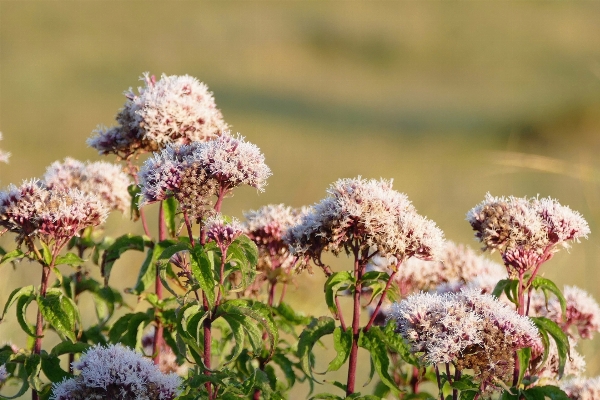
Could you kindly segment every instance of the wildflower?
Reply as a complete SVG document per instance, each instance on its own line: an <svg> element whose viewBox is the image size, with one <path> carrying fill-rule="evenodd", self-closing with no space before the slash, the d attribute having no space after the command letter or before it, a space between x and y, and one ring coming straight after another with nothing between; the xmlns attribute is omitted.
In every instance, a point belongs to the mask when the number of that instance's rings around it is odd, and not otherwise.
<svg viewBox="0 0 600 400"><path fill-rule="evenodd" d="M38 180L26 181L19 187L12 185L0 193L0 225L17 234L17 240L20 245L27 237L38 236L43 242L48 243L52 241L63 244L76 235L83 229L89 226L96 226L101 224L105 221L108 211L101 200L95 195L84 193L77 189L57 190L49 190Z"/></svg>
<svg viewBox="0 0 600 400"><path fill-rule="evenodd" d="M237 219L233 218L230 223L225 223L222 216L219 213L218 215L210 217L206 220L205 224L206 234L209 239L215 241L218 246L226 248L238 237L243 234L243 227Z"/></svg>
<svg viewBox="0 0 600 400"><path fill-rule="evenodd" d="M579 377L567 380L560 383L560 387L567 395L571 400L595 400L600 398L600 376L592 378L587 378Z"/></svg>
<svg viewBox="0 0 600 400"><path fill-rule="evenodd" d="M543 294L534 294L531 301L533 313L538 316L543 316L552 320L558 324L564 332L568 333L573 338L592 339L595 332L600 332L600 307L593 297L587 292L575 286L565 286L563 292L566 302L566 312L563 319L560 303L555 296L551 296L547 302Z"/></svg>
<svg viewBox="0 0 600 400"><path fill-rule="evenodd" d="M55 162L48 167L44 177L44 181L47 187L52 190L78 189L84 193L95 194L100 198L106 207L112 210L118 210L122 212L126 212L130 205L131 197L128 192L128 186L132 183L128 176L124 173L118 165L105 162L90 162L84 163L67 157L63 162Z"/></svg>
<svg viewBox="0 0 600 400"><path fill-rule="evenodd" d="M460 288L471 286L481 288L491 292L499 280L506 278L505 268L501 265L493 262L466 246L447 241L440 256L440 260L434 261L429 261L413 258L406 261L399 270L395 278L402 294L406 294L420 291L437 290L458 292Z"/></svg>
<svg viewBox="0 0 600 400"><path fill-rule="evenodd" d="M137 152L157 151L169 144L188 144L194 142L210 140L222 134L228 127L216 105L213 97L206 85L189 75L179 76L168 76L163 74L158 82L146 72L141 79L145 83L144 87L138 89L139 94L135 94L131 89L125 93L127 101L117 116L118 126L111 128L97 128L94 136L88 139L88 144L98 150L100 154L114 153L124 158L128 157Z"/></svg>
<svg viewBox="0 0 600 400"><path fill-rule="evenodd" d="M178 396L181 379L175 374L164 374L148 359L136 352L120 345L111 345L104 347L97 345L87 351L80 360L72 364L75 369L80 370L81 374L74 378L64 380L60 383L53 384L53 393L51 398L57 400L111 399L136 400L160 399L171 400Z"/></svg>
<svg viewBox="0 0 600 400"><path fill-rule="evenodd" d="M481 293L477 290L465 290L456 294L441 294L425 293L413 294L401 302L391 306L390 317L396 320L398 331L411 346L412 352L421 353L427 364L452 363L460 370L469 369L473 370L477 379L485 385L497 379L507 380L512 376L514 352L519 349L532 346L540 340L535 326L529 318L519 315L493 296Z"/></svg>
<svg viewBox="0 0 600 400"><path fill-rule="evenodd" d="M257 269L264 271L269 271L279 268L285 268L292 263L293 258L289 252L289 245L285 242L284 237L288 229L298 223L306 210L305 208L299 209L295 209L281 204L264 206L257 210L248 211L243 213L246 219L244 226L245 234L257 245L259 252L259 258Z"/></svg>
<svg viewBox="0 0 600 400"><path fill-rule="evenodd" d="M0 150L0 162L8 163L8 160L11 154L8 152L7 152ZM1 131L0 134L0 139L1 141L3 137Z"/></svg>
<svg viewBox="0 0 600 400"><path fill-rule="evenodd" d="M468 212L467 219L476 232L476 236L484 245L484 250L499 250L507 267L512 267L515 272L522 273L533 268L550 258L554 252L558 251L559 246L568 247L570 241L576 240L589 234L589 226L580 214L550 198L538 199L540 198L493 197L488 193L484 201Z"/></svg>
<svg viewBox="0 0 600 400"><path fill-rule="evenodd" d="M139 175L142 199L141 205L163 200L174 195L179 200L182 209L197 217L203 216L202 210L207 208L213 195L225 196L233 188L243 184L252 186L262 191L271 172L264 162L264 157L257 146L244 141L242 137L234 138L228 135L223 135L212 141L179 146L169 146L146 161L140 170Z"/></svg>
<svg viewBox="0 0 600 400"><path fill-rule="evenodd" d="M10 375L7 370L5 365L3 364L4 365L0 365L0 388L6 380L10 377Z"/></svg>
<svg viewBox="0 0 600 400"><path fill-rule="evenodd" d="M443 234L433 222L419 215L405 195L393 190L391 181L381 180L365 180L359 177L352 179L342 179L335 182L328 190L329 196L311 208L298 224L288 230L286 238L294 254L303 258L305 263L311 258L319 265L322 252L328 250L337 255L344 250L350 253L352 246L357 244L361 252L366 252L388 258L395 257L399 262L413 256L424 259L432 259L438 257L443 244Z"/></svg>

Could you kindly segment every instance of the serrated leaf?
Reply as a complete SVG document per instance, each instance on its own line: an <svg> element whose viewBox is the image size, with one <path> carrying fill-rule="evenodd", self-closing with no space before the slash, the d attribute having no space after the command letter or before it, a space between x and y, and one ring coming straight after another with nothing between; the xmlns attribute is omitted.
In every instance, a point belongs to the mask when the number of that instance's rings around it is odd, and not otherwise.
<svg viewBox="0 0 600 400"><path fill-rule="evenodd" d="M512 293L518 284L518 280L502 279L496 285L493 291L492 290L492 295L496 297L500 297L503 292L506 293L508 298L513 301Z"/></svg>
<svg viewBox="0 0 600 400"><path fill-rule="evenodd" d="M559 302L561 307L562 315L564 317L566 310L566 300L564 296L560 290L552 280L538 276L537 276L532 280L531 286L535 289L539 289L543 290L545 295L547 290L553 293L557 298Z"/></svg>
<svg viewBox="0 0 600 400"><path fill-rule="evenodd" d="M519 374L518 381L516 387L520 387L525 373L529 365L531 357L531 348L527 347L529 348L524 348L517 350L517 354L519 362Z"/></svg>
<svg viewBox="0 0 600 400"><path fill-rule="evenodd" d="M12 262L19 259L23 258L25 255L20 249L16 249L12 251L4 254L0 260L0 265L1 265L8 262Z"/></svg>
<svg viewBox="0 0 600 400"><path fill-rule="evenodd" d="M325 283L324 287L325 293L326 303L329 309L333 316L337 319L338 317L338 310L336 305L335 300L339 291L351 289L354 285L355 281L352 275L349 271L342 271L334 273L329 277Z"/></svg>
<svg viewBox="0 0 600 400"><path fill-rule="evenodd" d="M33 327L28 324L26 320L26 314L27 308L32 301L36 299L36 295L31 294L27 296L24 295L19 297L17 301L16 314L17 320L19 324L23 330L28 336L33 337L38 337L32 330Z"/></svg>
<svg viewBox="0 0 600 400"><path fill-rule="evenodd" d="M292 323L296 325L307 325L311 322L311 318L298 313L289 305L284 302L280 302L275 308L274 306L274 311L280 316L287 321Z"/></svg>
<svg viewBox="0 0 600 400"><path fill-rule="evenodd" d="M183 342L181 346L186 345L190 349L190 353L196 363L203 366L203 341L198 338L195 332L193 336L190 332L188 325L188 321L197 314L201 314L200 319L196 324L201 324L204 317L205 319L207 314L199 305L192 303L188 303L179 309L177 313L177 322L176 324L178 336L177 337L178 341ZM182 351L185 349L183 346Z"/></svg>
<svg viewBox="0 0 600 400"><path fill-rule="evenodd" d="M270 350L266 361L268 361L273 355L279 339L279 335L277 327L271 313L271 309L267 306L257 301L240 299L229 300L221 304L218 309L217 317L224 314L237 314L245 316L259 323L266 331L269 340Z"/></svg>
<svg viewBox="0 0 600 400"><path fill-rule="evenodd" d="M8 309L16 300L22 296L31 296L34 291L34 285L22 287L13 290L9 296L6 303L1 318L0 316L0 321L4 318Z"/></svg>
<svg viewBox="0 0 600 400"><path fill-rule="evenodd" d="M330 317L321 317L318 319L313 319L309 325L304 329L299 338L297 351L303 371L308 376L314 381L316 382L311 368L310 357L314 346L324 335L332 334L335 328L335 320Z"/></svg>
<svg viewBox="0 0 600 400"><path fill-rule="evenodd" d="M51 355L58 356L69 353L82 353L91 347L88 343L77 342L75 343L65 341L60 343L53 348L50 353Z"/></svg>
<svg viewBox="0 0 600 400"><path fill-rule="evenodd" d="M392 351L398 354L405 361L414 366L419 367L423 365L419 360L419 358L414 355L410 348L401 336L395 332L396 325L394 320L390 320L383 328L383 333L382 338L387 347Z"/></svg>
<svg viewBox="0 0 600 400"><path fill-rule="evenodd" d="M231 362L236 360L242 352L244 343L245 336L245 332L240 321L234 316L226 314L222 316L224 320L228 323L231 329L234 340L234 346L231 352L231 357L223 364L226 365Z"/></svg>
<svg viewBox="0 0 600 400"><path fill-rule="evenodd" d="M68 252L67 254L57 257L56 262L55 260L55 265L69 265L74 267L79 266L85 263L85 260L84 260L75 254L71 252Z"/></svg>
<svg viewBox="0 0 600 400"><path fill-rule="evenodd" d="M37 298L38 305L43 317L55 330L61 337L67 338L73 342L77 340L75 332L75 326L76 322L80 322L80 318L77 309L72 300L63 295L60 289L49 289L45 297L39 296Z"/></svg>
<svg viewBox="0 0 600 400"><path fill-rule="evenodd" d="M42 241L41 243L42 247L42 254L43 260L40 260L44 262L46 266L49 266L52 262L52 253L47 244Z"/></svg>
<svg viewBox="0 0 600 400"><path fill-rule="evenodd" d="M569 400L569 398L565 392L558 387L548 385L550 386L538 386L530 388L521 392L527 400L544 400L549 397L552 400Z"/></svg>
<svg viewBox="0 0 600 400"><path fill-rule="evenodd" d="M111 271L114 264L121 256L124 253L129 250L143 251L148 238L138 235L126 234L116 239L104 252L102 256L101 269L101 273L104 278L105 284L107 286Z"/></svg>
<svg viewBox="0 0 600 400"><path fill-rule="evenodd" d="M24 369L26 373L28 383L34 390L39 391L42 389L43 385L39 377L39 373L41 369L41 356L38 354L30 354L25 360L24 365Z"/></svg>
<svg viewBox="0 0 600 400"><path fill-rule="evenodd" d="M335 358L330 363L328 367L327 372L332 371L337 371L347 360L349 356L352 344L352 332L350 329L342 330L341 327L335 327L333 334L333 340L334 348L337 354Z"/></svg>
<svg viewBox="0 0 600 400"><path fill-rule="evenodd" d="M372 327L370 330L361 332L358 343L359 346L369 351L374 366L382 382L388 386L394 393L398 394L400 391L389 374L389 359L383 335L383 333L379 327Z"/></svg>
<svg viewBox="0 0 600 400"><path fill-rule="evenodd" d="M567 335L562 330L554 321L544 317L530 317L540 331L543 330L549 334L555 340L559 358L559 378L562 377L567 358L570 354L570 346Z"/></svg>
<svg viewBox="0 0 600 400"><path fill-rule="evenodd" d="M284 374L288 384L288 388L292 388L296 381L296 375L293 368L294 367L294 363L288 359L285 355L277 351L272 358L272 362L278 365Z"/></svg>
<svg viewBox="0 0 600 400"><path fill-rule="evenodd" d="M176 234L176 221L175 217L178 209L178 202L174 197L170 197L164 200L162 205L163 207L165 222L170 236L175 238Z"/></svg>
<svg viewBox="0 0 600 400"><path fill-rule="evenodd" d="M201 246L196 246L191 253L191 270L194 277L196 279L208 301L210 309L214 304L216 295L215 294L215 288L217 284L214 274L214 252L207 253Z"/></svg>

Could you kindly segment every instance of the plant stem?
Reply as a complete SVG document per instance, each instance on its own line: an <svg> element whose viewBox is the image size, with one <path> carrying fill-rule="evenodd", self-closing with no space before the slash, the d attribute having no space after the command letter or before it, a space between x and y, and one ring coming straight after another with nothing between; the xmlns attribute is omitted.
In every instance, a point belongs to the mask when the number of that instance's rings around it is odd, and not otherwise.
<svg viewBox="0 0 600 400"><path fill-rule="evenodd" d="M156 315L155 320L156 327L153 344L153 358L154 364L158 365L160 363L161 351L164 333L164 328L160 317ZM161 201L159 208L158 222L159 224L158 228L159 242L165 240L167 236L167 232L164 209L164 202ZM162 300L163 296L163 286L161 281L159 268L156 269L155 284L155 292L158 300ZM158 314L160 310L156 309L155 312Z"/></svg>
<svg viewBox="0 0 600 400"><path fill-rule="evenodd" d="M377 316L379 311L382 304L385 299L387 292L394 277L397 272L398 269L396 269L389 278L387 282L383 292L380 297L379 301L368 323L364 329L364 331L368 331L374 322Z"/></svg>
<svg viewBox="0 0 600 400"><path fill-rule="evenodd" d="M347 395L353 394L355 385L358 349L358 342L360 331L360 301L362 289L362 275L363 269L359 255L359 248L358 243L355 243L353 250L354 250L354 272L356 283L353 293L353 310L352 333L352 343L349 358L349 364L347 382Z"/></svg>
<svg viewBox="0 0 600 400"><path fill-rule="evenodd" d="M437 367L437 363L434 368L435 370L438 388L439 390L439 394L440 400L444 400L443 396L443 392L442 387L440 375L438 365Z"/></svg>

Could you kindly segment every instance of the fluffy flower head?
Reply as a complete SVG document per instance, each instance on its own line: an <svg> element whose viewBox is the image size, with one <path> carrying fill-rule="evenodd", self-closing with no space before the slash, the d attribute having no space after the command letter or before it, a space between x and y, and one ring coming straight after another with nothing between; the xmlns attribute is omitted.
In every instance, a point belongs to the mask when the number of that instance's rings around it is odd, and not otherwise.
<svg viewBox="0 0 600 400"><path fill-rule="evenodd" d="M592 378L587 378L579 377L564 381L560 383L560 388L568 395L569 399L576 400L595 400L600 398L600 376Z"/></svg>
<svg viewBox="0 0 600 400"><path fill-rule="evenodd" d="M178 395L181 379L175 374L164 374L148 359L136 352L120 345L111 345L104 347L97 345L86 352L79 361L73 363L73 367L82 372L78 376L53 385L53 393L51 398L57 400L80 400L92 398L115 398L131 400L172 400Z"/></svg>

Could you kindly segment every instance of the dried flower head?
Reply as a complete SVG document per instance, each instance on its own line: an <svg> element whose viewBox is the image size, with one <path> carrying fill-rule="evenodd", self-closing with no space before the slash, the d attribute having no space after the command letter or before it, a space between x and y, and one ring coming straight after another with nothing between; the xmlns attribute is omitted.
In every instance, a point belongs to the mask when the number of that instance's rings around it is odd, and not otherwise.
<svg viewBox="0 0 600 400"><path fill-rule="evenodd" d="M587 378L579 377L563 381L560 383L560 387L567 395L571 400L596 400L600 398L600 376L592 378Z"/></svg>
<svg viewBox="0 0 600 400"><path fill-rule="evenodd" d="M413 256L424 259L432 259L438 257L443 245L443 233L433 222L417 214L414 208L406 196L392 189L392 181L380 180L366 180L359 177L351 179L340 179L329 187L327 197L312 207L299 224L289 229L286 238L293 252L304 259L305 264L311 258L319 265L322 252L328 250L337 255L344 250L350 252L351 247L357 243L361 252L374 252L383 257L395 257L399 262Z"/></svg>
<svg viewBox="0 0 600 400"><path fill-rule="evenodd" d="M529 318L521 316L491 295L481 293L477 290L465 290L460 293L450 294L421 293L412 295L401 302L393 305L389 317L396 320L398 331L411 346L413 352L422 354L425 361L430 364L445 363L453 363L459 370L468 369L473 370L478 380L487 384L497 379L506 380L510 378L513 370L513 351L534 345L539 339L537 329Z"/></svg>
<svg viewBox="0 0 600 400"><path fill-rule="evenodd" d="M587 292L575 286L564 286L563 294L566 301L566 313L563 319L560 303L557 297L552 294L547 301L542 293L535 293L531 299L531 309L534 315L547 317L557 323L561 328L573 338L592 339L595 332L600 332L600 307L593 297Z"/></svg>
<svg viewBox="0 0 600 400"><path fill-rule="evenodd" d="M0 150L0 162L8 163L9 158L11 154L2 150ZM0 139L1 141L3 137L1 131L0 134Z"/></svg>
<svg viewBox="0 0 600 400"><path fill-rule="evenodd" d="M237 219L233 218L231 222L227 223L224 220L222 215L218 214L205 219L205 226L207 238L216 242L219 247L227 247L244 232L244 228L240 222Z"/></svg>
<svg viewBox="0 0 600 400"><path fill-rule="evenodd" d="M78 376L53 385L53 393L51 398L57 400L112 399L135 400L172 400L178 395L181 379L175 374L164 374L148 359L136 352L120 345L110 345L106 347L98 345L91 348L84 353L79 361L73 363L73 367L82 373Z"/></svg>
<svg viewBox="0 0 600 400"><path fill-rule="evenodd" d="M63 162L55 162L48 167L44 177L44 181L47 187L51 190L55 190L78 189L84 193L96 194L108 209L120 211L124 213L129 209L131 198L128 191L128 186L132 184L131 180L122 170L118 165L105 162L89 162L84 163L67 157Z"/></svg>
<svg viewBox="0 0 600 400"><path fill-rule="evenodd" d="M53 241L63 244L76 235L83 229L89 226L96 226L102 224L106 218L108 210L96 195L84 193L77 189L57 190L49 190L38 180L25 181L20 187L12 185L0 193L0 225L17 234L17 240L20 245L27 237L36 236L46 243Z"/></svg>
<svg viewBox="0 0 600 400"><path fill-rule="evenodd" d="M98 150L100 154L113 153L126 158L137 152L157 151L169 144L185 144L212 139L224 132L228 127L216 106L212 93L208 91L207 86L191 76L168 76L163 74L158 82L146 72L141 79L146 86L137 89L140 94L135 94L131 89L124 93L128 100L117 116L118 126L111 128L98 128L93 137L88 140L88 144Z"/></svg>
<svg viewBox="0 0 600 400"><path fill-rule="evenodd" d="M538 199L540 198L493 197L488 193L484 201L469 211L466 218L476 232L476 236L484 245L484 250L499 250L506 265L521 273L534 267L550 258L554 252L558 251L558 245L568 247L570 241L576 240L589 234L589 226L580 214L550 198Z"/></svg>

